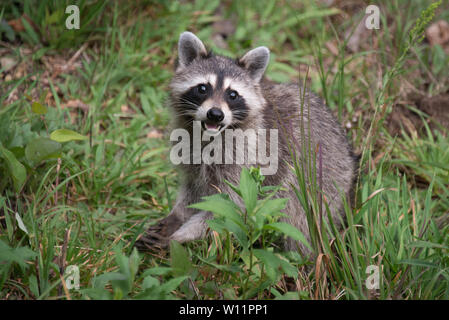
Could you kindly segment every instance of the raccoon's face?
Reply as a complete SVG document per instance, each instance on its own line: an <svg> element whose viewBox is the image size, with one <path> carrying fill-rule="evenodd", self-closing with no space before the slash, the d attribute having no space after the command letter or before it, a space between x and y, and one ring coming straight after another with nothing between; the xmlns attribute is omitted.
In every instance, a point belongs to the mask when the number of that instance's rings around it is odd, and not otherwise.
<svg viewBox="0 0 449 320"><path fill-rule="evenodd" d="M237 61L225 57L208 54L202 42L193 34L189 32L183 32L180 37L178 45L179 57L176 73L171 83L172 103L176 113L186 124L195 121L200 121L203 130L211 135L217 135L227 128L234 128L239 127L246 121L257 116L265 101L261 92L259 84L269 61L269 50L265 47L259 47L250 51Z"/></svg>

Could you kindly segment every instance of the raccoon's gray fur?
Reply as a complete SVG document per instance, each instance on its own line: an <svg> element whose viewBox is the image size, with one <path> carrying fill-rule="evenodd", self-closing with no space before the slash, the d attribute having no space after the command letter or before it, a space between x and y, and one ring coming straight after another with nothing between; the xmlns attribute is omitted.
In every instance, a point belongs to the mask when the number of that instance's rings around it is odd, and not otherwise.
<svg viewBox="0 0 449 320"><path fill-rule="evenodd" d="M302 143L310 141L313 147L320 146L322 190L335 222L339 222L342 209L342 194L348 196L351 191L356 168L356 162L342 128L322 101L310 92L301 95L303 89L296 84L280 84L269 81L262 76L269 62L269 50L264 47L253 49L239 59L235 60L210 53L196 36L188 31L180 35L178 46L179 57L176 72L170 85L171 93L170 99L173 112L175 128L183 128L192 133L192 120L202 120L209 129L208 118L216 121L210 125L215 131L221 128L217 123L225 123L226 128L279 129L278 167L277 174L266 176L265 185L281 185L290 191L281 191L278 196L289 199L286 207L283 211L287 214L286 220L308 237L309 233L305 213L290 184L297 186L297 181L291 165L291 155L288 141L293 141L292 146L299 155L299 159L305 160L301 150ZM206 220L212 217L211 213L188 208L187 206L200 201L203 196L214 194L217 190L230 195L231 199L243 207L241 200L225 183L225 179L237 185L239 181L242 165L234 164L191 164L180 166L183 182L176 202L171 213L150 229L137 241L138 248L145 249L165 246L171 238L181 242L190 241L204 237L209 229ZM296 249L298 244L303 253L308 253L304 246L290 239L285 243L287 251ZM213 116L209 110L213 107L219 109ZM303 124L305 135L301 135L301 120ZM304 115L299 116L302 104ZM235 104L235 98L240 100L241 104ZM237 92L237 98L231 91ZM198 95L204 99L197 100Z"/></svg>

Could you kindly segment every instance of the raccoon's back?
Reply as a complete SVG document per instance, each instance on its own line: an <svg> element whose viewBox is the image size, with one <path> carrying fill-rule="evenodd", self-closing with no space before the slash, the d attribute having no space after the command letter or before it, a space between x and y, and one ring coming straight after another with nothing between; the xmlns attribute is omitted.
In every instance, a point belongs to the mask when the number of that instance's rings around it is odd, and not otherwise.
<svg viewBox="0 0 449 320"><path fill-rule="evenodd" d="M338 191L335 185L344 193L348 193L352 187L355 173L356 161L345 133L342 127L322 100L312 93L293 83L287 84L279 84L264 80L261 87L264 97L267 102L264 112L264 119L266 128L277 128L279 133L279 140L280 144L279 153L280 158L291 159L289 146L294 149L296 153L301 155L301 160L305 161L304 147L308 147L310 142L311 149L322 166L323 190L332 198L338 197ZM289 169L284 167L284 171Z"/></svg>

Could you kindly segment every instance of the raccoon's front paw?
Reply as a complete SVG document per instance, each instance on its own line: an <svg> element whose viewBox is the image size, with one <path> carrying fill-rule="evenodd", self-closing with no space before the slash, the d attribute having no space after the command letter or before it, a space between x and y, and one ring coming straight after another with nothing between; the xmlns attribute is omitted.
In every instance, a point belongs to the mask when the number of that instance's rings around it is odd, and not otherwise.
<svg viewBox="0 0 449 320"><path fill-rule="evenodd" d="M141 251L152 251L157 250L164 249L168 247L171 235L179 228L182 223L180 219L175 216L176 215L171 214L157 223L156 225L152 226L143 234L137 239L134 246Z"/></svg>
<svg viewBox="0 0 449 320"><path fill-rule="evenodd" d="M209 212L205 212L201 212L194 215L175 232L170 236L170 240L175 240L182 243L199 239L204 238L207 233L209 227L206 221L212 218L213 214Z"/></svg>

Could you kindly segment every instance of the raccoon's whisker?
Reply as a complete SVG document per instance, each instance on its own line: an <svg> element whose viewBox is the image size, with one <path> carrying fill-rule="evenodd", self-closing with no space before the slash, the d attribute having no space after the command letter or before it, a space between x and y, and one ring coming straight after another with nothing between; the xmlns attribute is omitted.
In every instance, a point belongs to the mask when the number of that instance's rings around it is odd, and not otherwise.
<svg viewBox="0 0 449 320"><path fill-rule="evenodd" d="M194 101L187 99L183 98L179 98L179 101L174 102L177 103L182 102L190 104L197 105Z"/></svg>
<svg viewBox="0 0 449 320"><path fill-rule="evenodd" d="M192 120L187 120L179 124L179 128L184 128L188 126Z"/></svg>
<svg viewBox="0 0 449 320"><path fill-rule="evenodd" d="M187 100L182 100L176 103L181 104L185 104L192 105L198 107L199 107L199 105L191 101Z"/></svg>
<svg viewBox="0 0 449 320"><path fill-rule="evenodd" d="M200 107L198 105L191 102L185 101L181 101L173 104L175 106L191 106L196 108Z"/></svg>
<svg viewBox="0 0 449 320"><path fill-rule="evenodd" d="M183 103L178 103L180 104L175 104L172 106L178 109L180 109L195 110L195 112L198 108L199 107L194 105Z"/></svg>
<svg viewBox="0 0 449 320"><path fill-rule="evenodd" d="M190 105L194 106L198 108L199 106L199 105L192 101L181 97L180 100L180 101Z"/></svg>
<svg viewBox="0 0 449 320"><path fill-rule="evenodd" d="M181 97L180 96L179 100L184 101L188 101L194 103L192 100Z"/></svg>
<svg viewBox="0 0 449 320"><path fill-rule="evenodd" d="M191 124L191 122L192 124L194 120L193 118L189 118L185 119L185 117L181 123L180 121L180 125L186 126Z"/></svg>
<svg viewBox="0 0 449 320"><path fill-rule="evenodd" d="M186 123L191 122L195 119L192 117L185 119L185 121Z"/></svg>
<svg viewBox="0 0 449 320"><path fill-rule="evenodd" d="M238 115L246 115L247 113L246 111L240 110L233 110L232 113Z"/></svg>
<svg viewBox="0 0 449 320"><path fill-rule="evenodd" d="M238 123L244 122L246 113L243 113L233 112L233 122ZM242 116L240 119L239 116Z"/></svg>
<svg viewBox="0 0 449 320"><path fill-rule="evenodd" d="M193 119L190 119L186 121L181 125L184 127L188 126L189 124L193 122Z"/></svg>
<svg viewBox="0 0 449 320"><path fill-rule="evenodd" d="M194 116L194 113L190 112L190 110L185 110L181 111L177 111L177 115L181 115L182 116L187 115Z"/></svg>

